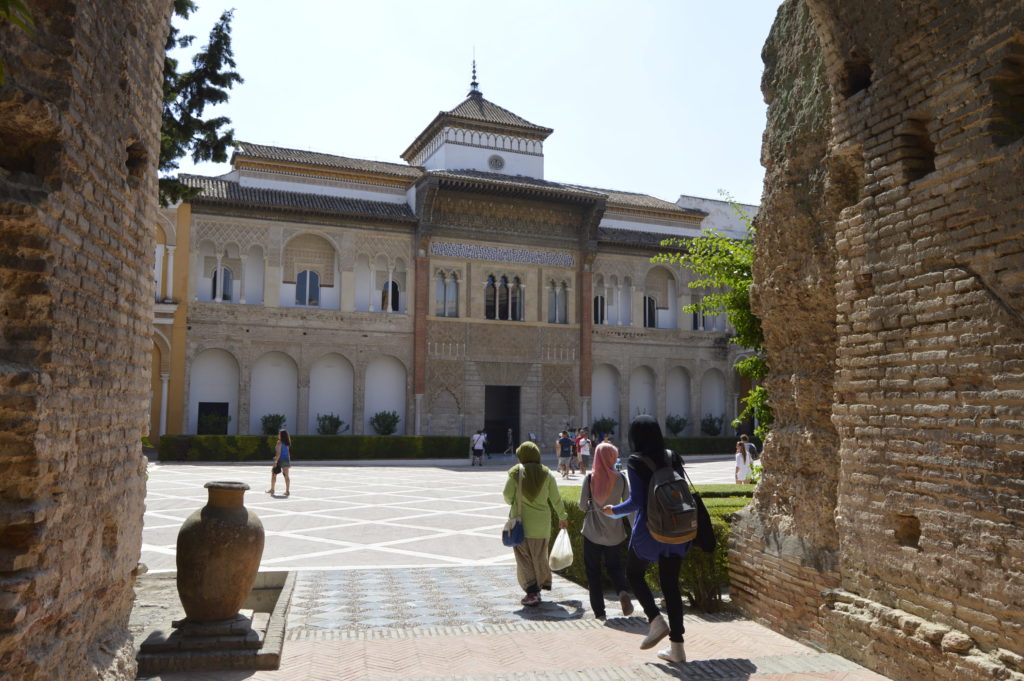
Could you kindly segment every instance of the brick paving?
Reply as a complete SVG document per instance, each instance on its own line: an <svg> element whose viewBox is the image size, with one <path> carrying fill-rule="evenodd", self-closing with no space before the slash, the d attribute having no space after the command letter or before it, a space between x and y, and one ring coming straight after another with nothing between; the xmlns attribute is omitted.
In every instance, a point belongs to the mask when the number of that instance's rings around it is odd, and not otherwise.
<svg viewBox="0 0 1024 681"><path fill-rule="evenodd" d="M292 496L283 499L264 495L268 467L248 465L151 465L142 561L156 574L173 570L174 537L182 519L205 502L203 482L216 479L244 480L252 486L245 503L260 515L268 535L262 569L296 571L297 580L289 612L281 669L273 671L245 672L170 673L148 678L163 681L336 681L385 681L393 679L468 681L559 681L626 679L668 679L732 681L883 681L887 679L838 656L821 653L735 615L686 613L686 664L668 664L638 647L647 627L643 617L616 617L618 602L609 595L608 622L592 618L585 588L558 577L541 607L521 607L511 553L496 538L508 511L500 497L505 461L472 470L460 462L427 462L416 465L305 466L294 469ZM720 459L691 465L697 481L714 481L731 464ZM178 603L164 603L166 620L180 616Z"/></svg>

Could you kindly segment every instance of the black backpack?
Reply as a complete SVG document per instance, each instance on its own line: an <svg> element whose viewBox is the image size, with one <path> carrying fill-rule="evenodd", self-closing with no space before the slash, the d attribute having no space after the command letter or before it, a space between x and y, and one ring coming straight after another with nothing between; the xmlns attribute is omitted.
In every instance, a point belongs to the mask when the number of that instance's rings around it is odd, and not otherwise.
<svg viewBox="0 0 1024 681"><path fill-rule="evenodd" d="M647 527L651 537L660 542L670 544L679 544L695 540L698 529L698 516L697 505L685 477L679 475L672 465L674 455L667 451L666 456L668 464L658 468L645 457L637 456L653 472L648 486L647 511Z"/></svg>

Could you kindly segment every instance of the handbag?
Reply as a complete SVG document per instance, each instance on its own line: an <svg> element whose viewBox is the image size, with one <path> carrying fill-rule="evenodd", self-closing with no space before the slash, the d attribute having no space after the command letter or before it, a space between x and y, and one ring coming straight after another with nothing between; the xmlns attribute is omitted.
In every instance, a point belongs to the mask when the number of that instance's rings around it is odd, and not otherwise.
<svg viewBox="0 0 1024 681"><path fill-rule="evenodd" d="M502 542L505 546L512 547L519 545L525 540L525 532L521 518L522 514L522 480L524 472L521 466L520 467L518 478L517 505L517 515L509 518L502 531Z"/></svg>
<svg viewBox="0 0 1024 681"><path fill-rule="evenodd" d="M274 465L272 469L272 473L276 475L276 474L280 474L282 471L282 469L280 465Z"/></svg>

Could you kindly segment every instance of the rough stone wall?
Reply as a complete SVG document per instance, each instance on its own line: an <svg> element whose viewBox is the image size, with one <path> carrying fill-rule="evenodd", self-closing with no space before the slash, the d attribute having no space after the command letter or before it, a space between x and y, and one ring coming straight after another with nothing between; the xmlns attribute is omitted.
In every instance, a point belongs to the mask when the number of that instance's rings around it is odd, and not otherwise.
<svg viewBox="0 0 1024 681"><path fill-rule="evenodd" d="M764 448L764 473L752 506L734 526L731 553L734 598L751 615L786 633L824 646L825 633L818 614L821 590L837 586L838 541L835 518L838 478L838 438L831 420L836 345L834 281L835 274L834 213L825 197L833 193L826 167L827 138L831 120L823 60L811 18L803 2L784 2L762 53L766 65L762 85L768 105L768 127L761 156L766 169L766 190L756 220L757 234L752 301L762 320L772 373L767 383L776 420Z"/></svg>
<svg viewBox="0 0 1024 681"><path fill-rule="evenodd" d="M29 2L37 27L30 37L0 25L0 55L6 63L8 81L0 91L0 453L4 474L0 479L0 664L5 679L132 679L135 668L127 625L140 546L145 480L139 441L146 420L149 374L153 240L163 44L169 15L169 0L74 1Z"/></svg>
<svg viewBox="0 0 1024 681"><path fill-rule="evenodd" d="M781 556L798 555L795 564L780 563L784 585L815 576L823 585L838 578L838 586L816 597L817 583L787 599L802 635L897 679L1024 679L1024 268L1024 5L1015 0L991 0L983 3L804 0L785 2L766 52L765 90L771 102L764 157L769 172L759 231L757 306L765 321L776 411L782 422L766 446L767 481L738 530L733 554L746 585L738 598L753 615L771 620L774 582L750 584L758 568ZM830 316L836 336L806 357L806 364L820 369L806 387L791 369L807 349L779 344L780 327L794 321L779 315L778 293L800 300L801 287L788 288L780 274L806 261L806 255L775 240L794 229L789 196L818 216L823 249L834 254L834 308L811 313L815 327ZM806 493L804 454L793 451L788 431L793 421L827 429L818 413L823 404L831 413L837 446L820 450L830 469L821 473L822 499L797 502ZM826 112L799 95L801 82L784 76L797 71L801 55L823 59L830 106ZM821 175L784 176L784 167L817 157ZM827 561L815 567L808 551L785 552L789 545L814 547ZM825 116L825 125L816 131L810 119ZM794 242L800 243L802 221L797 219ZM816 516L822 530L805 527ZM800 144L800 130L811 134Z"/></svg>

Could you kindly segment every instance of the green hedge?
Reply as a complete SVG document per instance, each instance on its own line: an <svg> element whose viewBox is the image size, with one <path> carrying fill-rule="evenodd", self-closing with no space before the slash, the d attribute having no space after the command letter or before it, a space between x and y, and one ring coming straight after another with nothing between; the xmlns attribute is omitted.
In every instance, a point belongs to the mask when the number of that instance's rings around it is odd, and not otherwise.
<svg viewBox="0 0 1024 681"><path fill-rule="evenodd" d="M727 454L734 453L738 436L718 437L701 436L697 437L665 437L666 447L678 453L684 457L697 454Z"/></svg>
<svg viewBox="0 0 1024 681"><path fill-rule="evenodd" d="M469 438L457 436L413 436L339 435L335 436L299 435L292 437L293 460L297 463L306 460L433 459L467 459L469 450ZM273 458L276 436L180 435L165 435L160 438L159 456L161 461L252 461L263 462Z"/></svg>
<svg viewBox="0 0 1024 681"><path fill-rule="evenodd" d="M746 506L751 500L753 485L709 485L695 487L705 500L718 541L714 554L708 554L694 546L683 562L680 577L681 590L692 607L707 612L717 611L721 605L721 592L729 584L728 561L728 541L732 514ZM570 538L574 555L573 564L558 573L576 583L586 586L587 581L583 559L583 547L582 526L585 514L578 506L581 487L560 487L560 493L568 514ZM647 580L655 592L660 591L657 564L647 574ZM558 530L558 519L552 514L552 542ZM730 496L713 496L726 486L734 493ZM627 541L622 547L622 561L625 566ZM610 587L610 582L604 586Z"/></svg>

